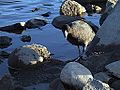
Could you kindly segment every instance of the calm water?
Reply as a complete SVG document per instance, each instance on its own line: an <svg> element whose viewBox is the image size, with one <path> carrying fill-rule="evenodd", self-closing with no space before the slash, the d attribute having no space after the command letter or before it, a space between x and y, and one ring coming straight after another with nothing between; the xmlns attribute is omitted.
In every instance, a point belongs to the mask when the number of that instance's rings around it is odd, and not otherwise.
<svg viewBox="0 0 120 90"><path fill-rule="evenodd" d="M48 20L49 24L45 25L47 26L42 27L42 31L38 29L35 29L27 30L20 35L9 33L4 32L0 32L0 36L6 35L12 38L13 39L12 43L14 43L9 47L1 50L9 51L9 52L13 51L16 47L18 47L22 45L35 43L42 44L48 47L49 50L54 54L54 58L60 59L63 60L71 59L76 57L77 55L78 57L78 52L76 47L72 45L64 39L63 35L61 31L53 27L51 23L54 17L58 16L59 14L59 7L61 4L62 0L9 0L0 0L0 26L10 25L11 24L22 21L26 21L33 18L45 18L40 15L49 11L53 14L50 15L50 17L44 19ZM20 40L20 36L22 36L23 35L29 35L32 37L32 41L28 43L24 43L21 41ZM93 22L97 25L98 25L99 15L96 14L91 17L86 16L87 19ZM41 9L35 12L30 11L34 8L39 8ZM51 4L47 6L46 6L43 4Z"/></svg>

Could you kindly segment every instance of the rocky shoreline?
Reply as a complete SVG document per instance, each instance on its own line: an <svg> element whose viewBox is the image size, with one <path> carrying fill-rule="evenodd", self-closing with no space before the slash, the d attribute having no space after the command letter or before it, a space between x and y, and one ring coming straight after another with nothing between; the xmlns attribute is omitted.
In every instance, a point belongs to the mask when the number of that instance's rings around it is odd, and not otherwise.
<svg viewBox="0 0 120 90"><path fill-rule="evenodd" d="M85 2L80 1L82 0L74 0L78 2L77 3L76 5L80 4L84 6L86 4L91 6L101 2L106 4L110 7L105 7L104 4L102 8L105 10L99 12L103 12L108 13L108 14L107 18L105 15L105 17L101 23L102 23L100 29L98 30L96 35L89 47L87 53L89 53L89 57L84 60L80 58L77 62L67 61L56 60L56 59L52 57L51 53L48 51L47 47L37 44L28 45L19 47L11 53L10 54L4 51L0 51L0 64L3 63L5 58L7 58L9 74L7 74L0 79L0 90L40 90L41 84L42 83L45 89L46 90L120 90L120 53L119 49L120 49L119 29L119 25L113 21L110 20L115 16L118 18L119 15L117 11L119 10L120 4L117 0L112 0L114 1L108 0L109 1L103 0L90 0L90 2L85 1ZM63 10L65 6L61 9L61 10L62 14L63 15L57 16L59 17L54 18L52 22L53 26L61 30L62 31L64 25L74 21L77 20L86 20L80 15L84 10L79 7L79 5L77 10L81 10L81 13L77 14L76 13L78 12L69 12L69 13L65 10ZM47 22L43 20L36 19L32 19L27 21L24 25L20 23L21 27L22 27L22 31L18 32L16 32L16 24L15 24L8 26L2 27L1 26L0 31L5 31L14 33L19 34L24 30L23 28L38 28L47 24ZM12 43L12 39L7 36L0 36L0 47L1 49L9 47ZM26 42L30 42L32 38L33 37L27 36L22 36L20 41ZM88 24L92 25L92 27L98 28L93 25L93 24L89 22ZM111 8L108 4L112 2L112 4ZM69 1L74 5L74 4L75 3L70 0L67 1ZM114 30L113 32L109 31L111 28ZM98 43L93 43L97 40L98 38ZM67 0L65 1L64 1L62 5L64 5L64 4ZM70 4L71 5L67 7L72 7L72 5ZM6 27L8 28L3 30L3 28L7 28ZM67 14L69 14L70 15L68 17ZM68 9L72 9L74 8L70 8ZM116 14L117 12L118 16ZM91 16L91 11L90 14ZM76 15L78 16L73 16ZM32 86L35 85L37 86Z"/></svg>

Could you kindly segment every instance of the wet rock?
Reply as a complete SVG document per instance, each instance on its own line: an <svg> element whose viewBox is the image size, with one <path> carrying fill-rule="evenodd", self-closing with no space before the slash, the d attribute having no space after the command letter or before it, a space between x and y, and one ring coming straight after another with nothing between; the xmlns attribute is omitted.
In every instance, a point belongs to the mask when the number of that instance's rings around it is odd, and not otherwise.
<svg viewBox="0 0 120 90"><path fill-rule="evenodd" d="M9 47L9 46L13 44L11 42L12 40L13 39L7 36L0 36L0 47L1 49Z"/></svg>
<svg viewBox="0 0 120 90"><path fill-rule="evenodd" d="M47 3L42 4L45 6L55 6L53 4Z"/></svg>
<svg viewBox="0 0 120 90"><path fill-rule="evenodd" d="M91 73L87 68L80 64L76 62L71 62L69 63L65 66L61 72L60 77L61 81L66 84L70 86L76 87L80 89L80 88L84 88L83 87L87 82L92 80L93 78L92 74Z"/></svg>
<svg viewBox="0 0 120 90"><path fill-rule="evenodd" d="M4 58L0 57L0 64L3 63L3 59Z"/></svg>
<svg viewBox="0 0 120 90"><path fill-rule="evenodd" d="M108 83L111 78L112 77L108 76L108 74L104 72L100 72L96 74L95 73L94 78L97 80L99 80L103 82Z"/></svg>
<svg viewBox="0 0 120 90"><path fill-rule="evenodd" d="M27 68L27 65L36 65L38 63L48 60L50 57L50 53L46 47L42 45L37 44L34 44L30 45L25 45L21 47L17 48L13 51L8 59L8 65L13 68Z"/></svg>
<svg viewBox="0 0 120 90"><path fill-rule="evenodd" d="M35 8L30 11L34 12L40 10L42 8Z"/></svg>
<svg viewBox="0 0 120 90"><path fill-rule="evenodd" d="M19 86L13 86L15 87L11 90L28 90L24 88L25 87Z"/></svg>
<svg viewBox="0 0 120 90"><path fill-rule="evenodd" d="M4 51L0 51L0 57L4 58L8 58L10 54L10 53Z"/></svg>
<svg viewBox="0 0 120 90"><path fill-rule="evenodd" d="M106 8L104 12L101 16L100 20L99 21L100 25L102 25L104 21L105 21L109 14L110 15L112 13L112 9L114 9L115 5L116 5L118 0L108 0L106 4Z"/></svg>
<svg viewBox="0 0 120 90"><path fill-rule="evenodd" d="M31 40L31 36L29 35L25 35L21 36L21 41L26 42L30 42Z"/></svg>
<svg viewBox="0 0 120 90"><path fill-rule="evenodd" d="M65 0L67 1L64 1L60 8L60 13L61 15L74 16L84 16L84 15L86 11L86 9L80 4L75 1L69 0Z"/></svg>
<svg viewBox="0 0 120 90"><path fill-rule="evenodd" d="M120 60L117 61L112 63L107 65L108 66L105 66L106 69L110 72L112 72L110 73L119 78L120 78Z"/></svg>
<svg viewBox="0 0 120 90"><path fill-rule="evenodd" d="M120 9L120 3L118 2L115 7L113 11L112 9L112 12L107 18L102 25L97 33L96 38L97 36L100 40L98 44L98 45L103 46L101 45L105 46L112 45L110 46L115 45L119 45L120 43L120 36L118 32L120 32L120 31L119 27L120 29L119 21L120 17L118 16L120 16L120 12L118 12Z"/></svg>
<svg viewBox="0 0 120 90"><path fill-rule="evenodd" d="M116 90L120 90L120 80L117 80L113 82L111 86L113 88Z"/></svg>
<svg viewBox="0 0 120 90"><path fill-rule="evenodd" d="M47 21L42 19L30 19L32 20L28 20L25 25L25 27L29 29L34 28L39 28L46 25L47 23Z"/></svg>
<svg viewBox="0 0 120 90"><path fill-rule="evenodd" d="M85 7L86 9L86 10L88 13L87 9L88 10L87 6L89 5L93 5L98 6L103 9L101 10L103 13L104 9L105 11L106 5L107 0L73 0L79 3Z"/></svg>
<svg viewBox="0 0 120 90"><path fill-rule="evenodd" d="M109 13L107 12L105 12L105 13L101 15L99 22L100 26L104 23L105 19L108 17Z"/></svg>
<svg viewBox="0 0 120 90"><path fill-rule="evenodd" d="M105 12L111 13L112 9L114 8L118 1L119 0L108 0L106 4L106 8Z"/></svg>
<svg viewBox="0 0 120 90"><path fill-rule="evenodd" d="M14 88L13 83L13 82L10 76L11 75L6 75L1 78L3 79L0 79L0 90L13 90L13 86Z"/></svg>
<svg viewBox="0 0 120 90"><path fill-rule="evenodd" d="M50 90L49 87L49 83L39 83L41 84L33 85L26 87L26 90Z"/></svg>
<svg viewBox="0 0 120 90"><path fill-rule="evenodd" d="M82 90L111 90L111 89L108 84L102 82L98 80L96 80L94 79L93 81L89 82L84 86Z"/></svg>
<svg viewBox="0 0 120 90"><path fill-rule="evenodd" d="M25 26L25 22L20 22L18 23L17 23L10 25L2 27L0 27L0 31L11 33L20 34L26 29Z"/></svg>
<svg viewBox="0 0 120 90"><path fill-rule="evenodd" d="M47 12L43 14L41 14L41 16L48 17L50 16L51 12Z"/></svg>
<svg viewBox="0 0 120 90"><path fill-rule="evenodd" d="M63 25L67 24L74 21L82 19L82 18L78 16L74 17L75 16L70 16L60 15L62 16L58 16L53 19L52 24L53 26L59 29L62 29Z"/></svg>
<svg viewBox="0 0 120 90"><path fill-rule="evenodd" d="M14 84L18 84L22 86L26 87L30 86L34 84L36 85L42 83L49 83L55 79L60 77L60 73L65 64L64 62L59 60L52 59L48 61L45 61L45 62L35 65L38 67L33 67L32 65L32 68L29 68L20 70L16 70L9 68L10 75L11 74L14 78L15 82L18 82Z"/></svg>
<svg viewBox="0 0 120 90"><path fill-rule="evenodd" d="M50 83L49 88L50 86L50 90L66 90L63 85L60 79L61 78L58 78L54 80Z"/></svg>

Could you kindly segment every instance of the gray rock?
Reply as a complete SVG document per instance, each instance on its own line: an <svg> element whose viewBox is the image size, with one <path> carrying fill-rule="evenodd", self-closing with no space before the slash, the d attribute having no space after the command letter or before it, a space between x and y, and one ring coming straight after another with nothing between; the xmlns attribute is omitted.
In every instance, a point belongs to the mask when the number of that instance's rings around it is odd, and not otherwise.
<svg viewBox="0 0 120 90"><path fill-rule="evenodd" d="M29 29L34 28L39 28L46 25L47 23L47 21L43 19L35 18L37 19L32 19L28 20L25 24L25 27Z"/></svg>
<svg viewBox="0 0 120 90"><path fill-rule="evenodd" d="M12 40L13 39L7 36L0 36L0 47L1 49L9 47L9 46L13 44L11 42Z"/></svg>
<svg viewBox="0 0 120 90"><path fill-rule="evenodd" d="M120 3L119 0L115 7L113 11L112 9L112 12L107 18L104 22L97 34L96 36L99 38L100 38L100 40L98 44L98 45L102 46L100 45L106 45L104 46L108 45L106 46L111 45L119 45L120 43L120 34L119 36L120 28L119 30L120 26L119 24L120 22L119 23L120 16L119 18L120 14L120 11L119 13L120 9Z"/></svg>
<svg viewBox="0 0 120 90"><path fill-rule="evenodd" d="M0 90L13 90L13 86L14 88L13 84L14 85L11 77L9 76L11 75L5 75L1 78L3 79L0 79Z"/></svg>
<svg viewBox="0 0 120 90"><path fill-rule="evenodd" d="M47 12L40 15L44 17L49 17L51 14L51 12Z"/></svg>
<svg viewBox="0 0 120 90"><path fill-rule="evenodd" d="M0 26L0 31L11 33L20 34L26 29L25 27L25 23L27 22L19 22L14 24L1 27Z"/></svg>
<svg viewBox="0 0 120 90"><path fill-rule="evenodd" d="M17 48L11 53L9 58L8 59L8 65L13 68L22 68L27 66L25 65L35 65L40 62L42 62L49 59L50 57L50 53L46 47L42 45L36 44L32 44L30 45L25 45L21 47Z"/></svg>
<svg viewBox="0 0 120 90"><path fill-rule="evenodd" d="M50 86L50 90L65 90L65 89L60 79L61 78L58 78L54 80L50 83L49 88Z"/></svg>
<svg viewBox="0 0 120 90"><path fill-rule="evenodd" d="M103 82L108 83L108 81L112 78L106 74L108 73L102 72L100 72L96 74L95 73L94 78Z"/></svg>
<svg viewBox="0 0 120 90"><path fill-rule="evenodd" d="M120 80L117 80L113 82L111 86L113 88L116 90L120 90Z"/></svg>
<svg viewBox="0 0 120 90"><path fill-rule="evenodd" d="M55 60L51 59L52 60L48 61L35 65L36 67L29 68L20 70L17 70L17 73L16 70L12 69L9 69L10 74L13 76L16 83L14 84L18 84L22 86L27 87L33 85L34 83L36 88L37 87L36 85L40 86L44 88L45 88L44 84L41 85L40 83L49 83L57 78L61 77L60 76L60 73L65 64L63 61L59 61L54 59ZM43 90L45 89L41 89L39 90ZM40 89L35 89L38 90Z"/></svg>
<svg viewBox="0 0 120 90"><path fill-rule="evenodd" d="M108 66L105 66L106 69L110 72L112 72L110 73L119 78L120 78L120 60L117 61L112 63L107 65Z"/></svg>
<svg viewBox="0 0 120 90"><path fill-rule="evenodd" d="M50 90L49 87L49 83L40 83L40 84L29 86L24 89L26 90Z"/></svg>
<svg viewBox="0 0 120 90"><path fill-rule="evenodd" d="M63 25L67 24L74 21L82 19L82 18L78 16L74 17L75 16L70 16L60 15L62 16L58 16L53 19L52 24L53 26L59 29L62 29Z"/></svg>
<svg viewBox="0 0 120 90"><path fill-rule="evenodd" d="M89 81L93 79L93 77L91 73L87 68L80 64L76 62L71 62L69 63L65 66L61 72L60 77L61 81L66 84L74 87L78 87L80 89L81 87L82 89L84 85Z"/></svg>
<svg viewBox="0 0 120 90"><path fill-rule="evenodd" d="M0 51L0 57L4 58L8 58L10 54L11 53L9 53L5 51Z"/></svg>
<svg viewBox="0 0 120 90"><path fill-rule="evenodd" d="M99 22L101 26L103 24L105 20L108 16L109 15L111 14L113 9L117 3L118 0L108 0L106 4L106 8L103 14L102 14Z"/></svg>
<svg viewBox="0 0 120 90"><path fill-rule="evenodd" d="M60 8L60 13L61 15L74 16L83 16L86 11L86 9L80 4L73 0L67 0L65 1L64 1Z"/></svg>
<svg viewBox="0 0 120 90"><path fill-rule="evenodd" d="M82 90L111 90L111 89L108 84L102 82L98 80L96 80L94 79L93 81L89 82L84 86Z"/></svg>
<svg viewBox="0 0 120 90"><path fill-rule="evenodd" d="M117 4L118 0L108 0L106 4L106 8L105 12L111 13L111 11L115 6Z"/></svg>
<svg viewBox="0 0 120 90"><path fill-rule="evenodd" d="M29 35L25 35L21 36L21 41L26 42L30 42L31 40L31 36Z"/></svg>

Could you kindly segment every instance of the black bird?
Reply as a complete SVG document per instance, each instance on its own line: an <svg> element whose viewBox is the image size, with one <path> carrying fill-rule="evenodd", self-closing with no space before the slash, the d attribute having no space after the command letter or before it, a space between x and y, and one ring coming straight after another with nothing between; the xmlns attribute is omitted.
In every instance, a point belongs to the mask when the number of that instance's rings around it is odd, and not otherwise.
<svg viewBox="0 0 120 90"><path fill-rule="evenodd" d="M96 31L97 33L98 27L93 24L90 22L88 22L82 19L83 20L77 20L65 25L62 27L62 31L66 39L72 44L77 46L79 51L79 58L77 59L81 58L82 58L82 59L86 57L86 50L88 46L93 39L95 35ZM79 46L82 46L83 47L82 54L81 52Z"/></svg>

